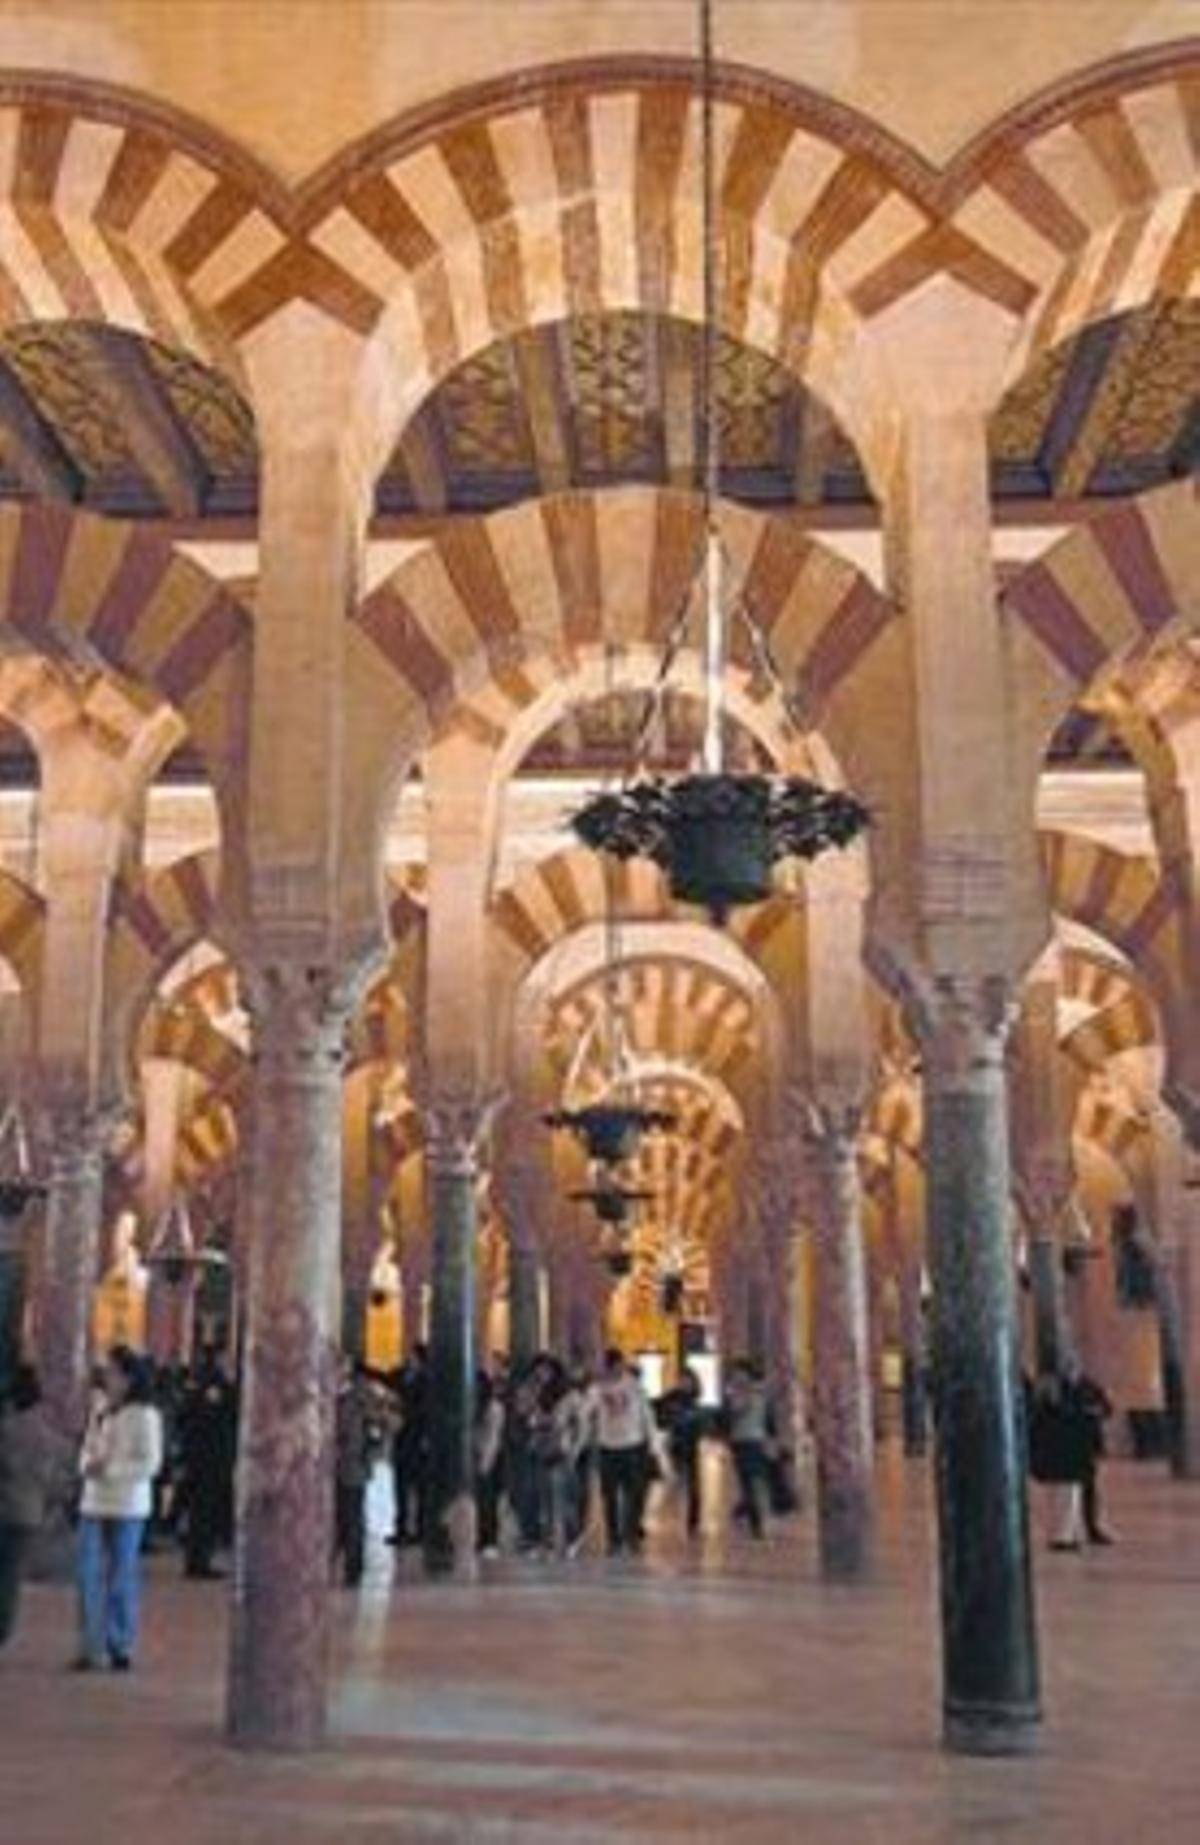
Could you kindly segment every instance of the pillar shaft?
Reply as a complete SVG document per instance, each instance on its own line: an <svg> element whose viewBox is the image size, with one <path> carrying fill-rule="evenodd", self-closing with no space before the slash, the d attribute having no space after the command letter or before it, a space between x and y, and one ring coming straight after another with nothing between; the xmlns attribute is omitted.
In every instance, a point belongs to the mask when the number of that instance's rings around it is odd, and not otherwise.
<svg viewBox="0 0 1200 1845"><path fill-rule="evenodd" d="M816 1117L810 1145L813 1182L814 1290L812 1389L817 1461L819 1548L823 1573L845 1579L863 1574L870 1565L873 1521L872 1414L866 1268L862 1234L856 1114L824 1111Z"/></svg>
<svg viewBox="0 0 1200 1845"><path fill-rule="evenodd" d="M103 1200L103 1129L96 1117L73 1111L53 1116L50 1132L49 1191L46 1206L42 1264L37 1293L38 1362L48 1409L57 1427L71 1434L81 1433L86 1417L92 1307L98 1267Z"/></svg>
<svg viewBox="0 0 1200 1845"><path fill-rule="evenodd" d="M1009 1216L1008 1125L1003 1053L1006 1018L1002 994L947 980L920 1021L925 1077L928 1244L933 1293L932 1353L937 1417L937 1485L946 1740L950 1747L971 1753L1011 1753L1030 1747L1041 1713L1027 1512L1025 1450Z"/></svg>
<svg viewBox="0 0 1200 1845"><path fill-rule="evenodd" d="M432 1318L430 1346L429 1457L429 1511L426 1528L425 1558L428 1569L469 1579L475 1574L474 1432L476 1388L475 1321L478 1149L484 1114L476 1102L435 1102L428 1111L426 1152L432 1226Z"/></svg>
<svg viewBox="0 0 1200 1845"><path fill-rule="evenodd" d="M252 1747L303 1749L319 1743L325 1732L329 1574L332 1534L333 1423L340 1212L343 1037L348 1008L330 973L301 964L261 969L251 994L256 1059L246 1171L249 1254L228 1725L234 1741Z"/></svg>

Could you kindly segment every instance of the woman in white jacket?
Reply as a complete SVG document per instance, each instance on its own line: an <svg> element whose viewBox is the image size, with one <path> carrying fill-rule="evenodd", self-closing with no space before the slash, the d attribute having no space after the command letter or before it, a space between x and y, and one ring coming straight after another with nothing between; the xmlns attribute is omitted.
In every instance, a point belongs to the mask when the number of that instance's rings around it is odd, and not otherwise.
<svg viewBox="0 0 1200 1845"><path fill-rule="evenodd" d="M91 1670L101 1663L106 1652L114 1671L130 1669L138 1628L142 1536L151 1508L152 1484L163 1463L162 1418L152 1402L148 1367L129 1347L116 1347L110 1355L104 1374L104 1391L93 1412L83 1444L80 1465L83 1481L79 1535L79 1571L81 1645L75 1669Z"/></svg>

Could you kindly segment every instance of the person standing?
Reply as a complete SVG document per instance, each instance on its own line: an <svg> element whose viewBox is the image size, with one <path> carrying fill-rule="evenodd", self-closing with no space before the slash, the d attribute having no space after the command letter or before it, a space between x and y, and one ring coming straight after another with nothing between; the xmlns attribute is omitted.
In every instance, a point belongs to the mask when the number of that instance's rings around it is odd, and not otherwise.
<svg viewBox="0 0 1200 1845"><path fill-rule="evenodd" d="M1104 1424L1112 1414L1112 1404L1103 1388L1084 1372L1078 1360L1072 1355L1065 1364L1062 1388L1062 1401L1075 1429L1075 1455L1083 1529L1089 1544L1108 1547L1116 1540L1103 1523L1099 1502L1099 1464L1105 1452Z"/></svg>
<svg viewBox="0 0 1200 1845"><path fill-rule="evenodd" d="M636 1554L642 1546L642 1519L651 1428L650 1409L639 1381L618 1348L612 1348L606 1353L601 1377L595 1389L593 1404L608 1552L614 1556L625 1550Z"/></svg>
<svg viewBox="0 0 1200 1845"><path fill-rule="evenodd" d="M397 1415L392 1447L395 1510L393 1530L388 1539L389 1544L400 1547L419 1544L424 1534L428 1479L428 1347L419 1342L413 1348L411 1356L390 1381Z"/></svg>
<svg viewBox="0 0 1200 1845"><path fill-rule="evenodd" d="M731 1369L726 1399L726 1412L731 1452L740 1494L738 1512L745 1517L752 1537L762 1539L765 1534L762 1501L765 1480L768 1431L766 1390L760 1375L748 1360L739 1360Z"/></svg>
<svg viewBox="0 0 1200 1845"><path fill-rule="evenodd" d="M370 1481L374 1452L374 1436L367 1376L360 1362L347 1360L343 1366L335 1408L335 1561L340 1558L346 1588L360 1587L365 1567L366 1529L366 1494Z"/></svg>
<svg viewBox="0 0 1200 1845"><path fill-rule="evenodd" d="M674 1388L665 1398L662 1405L671 1464L684 1489L686 1530L689 1537L695 1537L700 1531L702 1520L700 1457L704 1420L700 1379L694 1370L685 1366Z"/></svg>
<svg viewBox="0 0 1200 1845"><path fill-rule="evenodd" d="M10 1639L15 1627L23 1579L31 1546L45 1519L49 1493L55 1469L56 1442L43 1408L39 1379L33 1367L23 1363L17 1370L0 1417L0 1648Z"/></svg>
<svg viewBox="0 0 1200 1845"><path fill-rule="evenodd" d="M232 1531L233 1478L236 1452L237 1413L235 1393L226 1376L220 1355L211 1347L203 1353L196 1373L184 1393L177 1417L186 1515L185 1574L190 1579L216 1579L221 1573L214 1565L214 1551L231 1540Z"/></svg>
<svg viewBox="0 0 1200 1845"><path fill-rule="evenodd" d="M77 1670L93 1670L106 1654L115 1672L131 1669L139 1628L142 1538L152 1505L152 1486L164 1460L161 1416L153 1403L148 1365L126 1346L113 1349L104 1370L104 1394L89 1424L79 1464L83 1479L78 1552L81 1629L81 1647L74 1664Z"/></svg>
<svg viewBox="0 0 1200 1845"><path fill-rule="evenodd" d="M500 1509L503 1486L503 1464L506 1412L502 1393L486 1371L480 1371L477 1378L475 1444L477 1513L477 1544L481 1555L486 1558L498 1557L500 1540Z"/></svg>

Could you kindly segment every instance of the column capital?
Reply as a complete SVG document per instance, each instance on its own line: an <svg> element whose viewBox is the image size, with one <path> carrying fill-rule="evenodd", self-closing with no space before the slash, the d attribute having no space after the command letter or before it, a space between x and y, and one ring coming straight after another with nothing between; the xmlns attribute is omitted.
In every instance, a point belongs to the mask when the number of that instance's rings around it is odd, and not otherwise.
<svg viewBox="0 0 1200 1845"><path fill-rule="evenodd" d="M460 1178L473 1177L478 1168L482 1146L490 1132L498 1104L497 1098L476 1091L434 1093L424 1102L422 1110L426 1134L425 1151L429 1171L438 1176Z"/></svg>
<svg viewBox="0 0 1200 1845"><path fill-rule="evenodd" d="M1012 982L1002 974L953 974L936 976L913 993L908 1010L909 1024L921 1047L926 1078L951 1087L969 1085L971 1079L991 1072L1003 1073L1006 1039L1016 1012L1016 993Z"/></svg>
<svg viewBox="0 0 1200 1845"><path fill-rule="evenodd" d="M252 1023L253 1057L260 1061L283 1061L301 1066L340 1068L345 1056L346 1032L361 982L340 967L328 963L278 958L258 960L244 966L246 1007Z"/></svg>

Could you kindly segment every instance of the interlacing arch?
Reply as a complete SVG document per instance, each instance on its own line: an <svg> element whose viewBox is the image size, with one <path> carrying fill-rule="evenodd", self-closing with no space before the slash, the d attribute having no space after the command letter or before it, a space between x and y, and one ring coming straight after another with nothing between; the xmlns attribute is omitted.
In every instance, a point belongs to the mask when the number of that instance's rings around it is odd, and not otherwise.
<svg viewBox="0 0 1200 1845"><path fill-rule="evenodd" d="M1200 628L1197 588L1200 572L1200 483L1190 478L1117 503L1083 523L1009 581L1000 597L1021 727L1018 744L1023 772L1033 776L1040 767L1052 732L1066 710L1089 695L1108 670Z"/></svg>
<svg viewBox="0 0 1200 1845"><path fill-rule="evenodd" d="M252 628L249 614L227 589L146 524L118 522L50 503L0 504L0 634L10 647L63 655L85 668L105 668L157 694L179 713L212 781L219 806L230 801L245 763Z"/></svg>
<svg viewBox="0 0 1200 1845"><path fill-rule="evenodd" d="M469 354L522 327L581 313L632 309L700 318L697 70L689 60L645 56L566 63L477 86L410 112L348 147L298 189L285 187L250 153L183 114L116 86L21 72L0 82L0 324L68 318L105 322L235 367L237 344L292 301L306 301L361 335L376 334L397 381L396 430L432 386ZM830 99L761 73L727 65L718 71L718 178L722 231L722 313L727 330L799 370L826 299L866 321L942 274L1026 321L1024 351L1030 357L1092 318L1195 288L1197 245L1194 45L1143 51L1057 84L992 125L940 171L875 123Z"/></svg>

